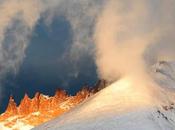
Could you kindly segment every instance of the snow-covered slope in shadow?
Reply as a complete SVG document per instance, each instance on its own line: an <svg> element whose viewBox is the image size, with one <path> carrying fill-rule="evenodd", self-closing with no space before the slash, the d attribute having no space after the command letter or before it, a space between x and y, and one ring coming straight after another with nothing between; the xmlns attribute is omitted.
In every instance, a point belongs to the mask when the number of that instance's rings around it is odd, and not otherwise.
<svg viewBox="0 0 175 130"><path fill-rule="evenodd" d="M152 67L153 71L152 76L153 74L154 79L157 81L160 86L171 89L171 90L175 89L175 62L170 62L163 61L159 62Z"/></svg>
<svg viewBox="0 0 175 130"><path fill-rule="evenodd" d="M117 130L163 130L175 130L175 103L174 92L170 91L171 89L166 89L164 86L167 84L169 88L173 83L168 84L170 79L174 82L172 77L174 72L169 70L175 68L169 68L174 66L166 62L167 65L163 66L159 64L155 65L154 68L155 72L154 72L153 76L158 83L164 82L163 88L157 86L156 90L158 94L157 96L156 92L154 97L155 88L153 89L154 91L149 91L148 89L141 87L141 88L134 85L128 78L124 78L116 82L102 90L98 93L87 100L71 111L65 114L61 117L55 119L35 128L34 130ZM161 74L162 75L167 78L162 78Z"/></svg>

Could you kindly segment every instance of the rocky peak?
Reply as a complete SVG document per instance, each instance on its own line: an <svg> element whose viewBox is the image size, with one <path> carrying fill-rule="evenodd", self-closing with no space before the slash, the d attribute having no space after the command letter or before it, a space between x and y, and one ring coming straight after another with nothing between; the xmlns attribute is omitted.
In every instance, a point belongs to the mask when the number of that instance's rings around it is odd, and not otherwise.
<svg viewBox="0 0 175 130"><path fill-rule="evenodd" d="M76 96L77 98L84 99L90 96L90 90L86 87L85 87L80 91L76 94Z"/></svg>
<svg viewBox="0 0 175 130"><path fill-rule="evenodd" d="M34 100L39 100L40 94L39 92L36 92L35 96L34 96L33 100L36 99Z"/></svg>
<svg viewBox="0 0 175 130"><path fill-rule="evenodd" d="M52 99L52 97L46 96L42 94L40 94L39 99L39 110L40 112L44 112L49 110L51 109L50 105L51 107L50 103Z"/></svg>
<svg viewBox="0 0 175 130"><path fill-rule="evenodd" d="M5 113L9 115L10 117L10 115L14 115L17 114L17 106L13 98L13 96L10 96L9 102Z"/></svg>
<svg viewBox="0 0 175 130"><path fill-rule="evenodd" d="M110 84L110 83L105 80L101 79L103 80L98 80L98 81L95 85L92 90L93 93L95 93L101 90L106 87L106 86Z"/></svg>
<svg viewBox="0 0 175 130"><path fill-rule="evenodd" d="M53 97L63 99L67 97L67 95L66 91L59 89L57 89L55 93L55 96Z"/></svg>
<svg viewBox="0 0 175 130"><path fill-rule="evenodd" d="M34 97L31 101L30 112L37 112L39 109L39 105L40 101L39 97L40 99L40 94L41 93L37 92Z"/></svg>
<svg viewBox="0 0 175 130"><path fill-rule="evenodd" d="M30 109L29 109L31 106L31 100L26 93L23 99L22 99L20 104L18 108L18 110L19 114L24 115L26 115L30 113Z"/></svg>
<svg viewBox="0 0 175 130"><path fill-rule="evenodd" d="M105 84L106 83L101 81L101 82L96 85L94 91L94 88L90 89L86 86L80 91L75 94L75 96L71 96L67 95L66 91L59 89L55 92L55 95L51 97L49 96L44 95L38 92L35 95L31 100L27 94L25 94L18 107L17 106L12 96L10 96L9 103L6 112L0 115L0 121L5 122L5 126L9 128L12 128L16 123L20 122L24 123L24 119L28 125L35 126L50 120L68 111L83 101L87 98L103 88L104 88ZM8 120L12 117L13 120Z"/></svg>

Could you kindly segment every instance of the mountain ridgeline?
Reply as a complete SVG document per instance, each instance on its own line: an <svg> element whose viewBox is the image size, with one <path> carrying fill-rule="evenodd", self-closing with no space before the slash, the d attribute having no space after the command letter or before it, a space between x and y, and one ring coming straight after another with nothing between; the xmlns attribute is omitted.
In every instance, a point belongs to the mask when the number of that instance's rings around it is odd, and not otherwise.
<svg viewBox="0 0 175 130"><path fill-rule="evenodd" d="M41 124L61 115L82 102L92 95L93 95L102 89L108 84L105 80L100 80L92 87L85 87L83 88L73 96L68 95L65 90L58 89L52 97L44 95L38 92L35 95L32 99L26 94L25 95L18 107L13 98L13 96L10 96L9 102L6 111L2 114L0 116L0 128L3 127L4 129L9 128L7 129L20 130L24 129L22 127L18 128L19 126L19 122L23 126L25 130L33 128L33 127ZM28 126L27 128L25 127Z"/></svg>

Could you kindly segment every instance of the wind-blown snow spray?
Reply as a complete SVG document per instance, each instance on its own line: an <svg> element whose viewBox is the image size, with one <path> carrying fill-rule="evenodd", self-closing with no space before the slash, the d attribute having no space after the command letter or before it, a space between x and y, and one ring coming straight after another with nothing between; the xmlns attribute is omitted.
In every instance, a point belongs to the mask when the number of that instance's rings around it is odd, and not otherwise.
<svg viewBox="0 0 175 130"><path fill-rule="evenodd" d="M119 79L121 77L130 77L135 82L140 85L145 85L150 79L147 73L147 64L152 64L159 60L174 59L174 51L175 47L174 43L175 17L175 1L171 0L167 1L163 0L136 0L132 1L128 0L111 0L107 1L103 0L85 0L87 1L79 0L75 1L71 0L2 0L0 3L0 59L0 80L7 73L12 71L16 73L25 56L25 51L29 43L30 37L35 26L40 18L43 17L48 25L52 22L53 17L65 16L70 22L73 32L73 43L70 50L72 57L78 60L81 52L86 53L93 53L93 40L96 44L96 61L98 69L99 77L112 81ZM94 35L94 40L91 36L93 31L94 24L96 24ZM105 5L101 12L102 5ZM149 52L147 54L145 57L145 52Z"/></svg>
<svg viewBox="0 0 175 130"><path fill-rule="evenodd" d="M172 52L172 49L169 49L174 45L171 40L167 38L167 34L172 33L173 25L175 24L169 23L168 25L168 20L174 20L174 18L170 19L167 18L167 12L170 11L169 14L173 16L172 10L175 8L167 9L171 4L175 4L173 1L169 2L157 1L157 3L152 3L151 1L143 0L139 0L131 1L127 0L123 1L117 0L110 0L106 5L103 10L97 21L94 37L96 45L96 61L98 68L99 76L104 79L111 81L115 81L119 79L125 78L129 79L139 92L146 93L152 97L153 92L155 96L155 91L159 91L152 87L157 85L153 81L148 74L148 70L147 65L152 63L151 58L155 56L157 59L161 56L158 52L161 52L161 47L165 44L167 45L165 53L168 50ZM153 52L149 52L149 56L145 53L151 48L159 48L156 56L154 54ZM167 43L163 43L161 41L164 36L165 38L172 42ZM166 58L171 56L164 53ZM164 10L165 7L168 11ZM156 10L150 10L153 8Z"/></svg>

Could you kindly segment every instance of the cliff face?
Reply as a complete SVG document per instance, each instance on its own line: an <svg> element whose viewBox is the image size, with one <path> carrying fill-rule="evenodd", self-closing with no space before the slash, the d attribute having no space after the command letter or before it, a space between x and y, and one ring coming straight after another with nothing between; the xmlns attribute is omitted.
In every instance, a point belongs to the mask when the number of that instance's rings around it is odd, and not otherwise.
<svg viewBox="0 0 175 130"><path fill-rule="evenodd" d="M105 81L101 80L92 88L85 87L74 96L69 96L64 90L58 89L53 97L46 96L38 92L35 95L32 99L26 94L25 95L18 107L16 104L12 96L10 96L9 103L6 110L3 114L0 115L0 130L7 130L5 129L12 130L28 130L34 127L50 120L61 115L62 114L68 111L72 108L76 106L83 101L89 97L102 89L107 85Z"/></svg>
<svg viewBox="0 0 175 130"><path fill-rule="evenodd" d="M7 115L5 116L9 116L16 115L18 113L17 106L12 96L10 96L9 103L5 113L4 112L4 116Z"/></svg>
<svg viewBox="0 0 175 130"><path fill-rule="evenodd" d="M68 96L65 91L61 90L57 90L54 96L52 97L46 96L42 94L37 92L34 97L31 100L26 93L24 97L21 101L20 105L18 107L16 104L12 96L10 97L8 106L5 112L4 113L0 115L0 123L3 124L5 130L5 127L10 129L21 130L21 126L15 125L20 122L24 125L26 125L31 126L27 128L31 128L45 122L54 118L68 111L90 96L93 93L88 89L85 88L80 91L74 96Z"/></svg>

